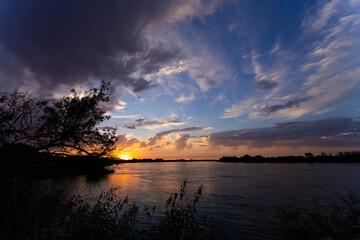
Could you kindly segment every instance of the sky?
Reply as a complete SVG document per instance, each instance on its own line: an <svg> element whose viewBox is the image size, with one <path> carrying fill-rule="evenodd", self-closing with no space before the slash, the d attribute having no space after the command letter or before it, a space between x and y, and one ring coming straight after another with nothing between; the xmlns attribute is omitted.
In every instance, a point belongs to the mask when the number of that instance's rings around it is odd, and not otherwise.
<svg viewBox="0 0 360 240"><path fill-rule="evenodd" d="M180 1L158 0L80 0L76 1L64 0L0 0L0 88L5 91L15 88L22 88L41 96L56 98L68 95L70 88L87 89L92 86L99 86L100 80L111 81L110 100L106 107L107 114L113 116L102 127L118 127L117 154L123 158L205 159L216 159L222 156L241 156L245 154L270 156L343 151L360 150L360 0L184 0Z"/></svg>

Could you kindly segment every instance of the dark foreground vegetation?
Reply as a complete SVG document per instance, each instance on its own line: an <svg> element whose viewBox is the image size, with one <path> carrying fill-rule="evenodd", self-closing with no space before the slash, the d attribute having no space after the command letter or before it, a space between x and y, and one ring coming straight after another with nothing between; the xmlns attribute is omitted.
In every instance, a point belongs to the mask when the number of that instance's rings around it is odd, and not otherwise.
<svg viewBox="0 0 360 240"><path fill-rule="evenodd" d="M155 208L141 208L135 203L130 203L127 198L123 199L117 198L115 189L111 189L107 192L100 195L99 199L93 203L76 196L67 196L62 192L42 194L37 190L31 189L13 180L7 187L9 195L1 195L0 216L3 221L0 225L0 239L43 239L49 240L72 239L76 240L107 239L111 240L124 239L221 239L219 227L213 220L204 216L198 216L196 207L201 195L202 187L189 199L185 194L186 181L182 184L180 191L171 195L166 202L165 212L163 216L154 217Z"/></svg>
<svg viewBox="0 0 360 240"><path fill-rule="evenodd" d="M1 175L0 180L5 180L11 178L15 178L19 180L26 180L28 181L45 178L50 178L61 177L67 175L98 175L114 172L109 167L114 164L116 164L120 161L110 158L91 156L80 156L76 155L63 157L64 156L51 155L45 152L39 152L31 146L23 144L4 144L0 146L0 165Z"/></svg>
<svg viewBox="0 0 360 240"><path fill-rule="evenodd" d="M283 208L278 210L277 218L272 220L273 229L277 239L298 240L312 240L316 239L323 240L351 240L360 239L360 197L359 193L349 192L345 195L338 195L334 198L323 202L318 199L314 199L312 207L302 207L296 202L292 208Z"/></svg>
<svg viewBox="0 0 360 240"><path fill-rule="evenodd" d="M271 163L360 163L360 151L353 151L351 152L339 152L336 154L330 154L322 153L319 155L315 156L311 153L307 153L303 156L288 156L268 157L264 157L259 155L255 156L245 155L241 157L232 156L232 157L225 156L219 159L220 162L231 162L254 163L266 163L264 162Z"/></svg>

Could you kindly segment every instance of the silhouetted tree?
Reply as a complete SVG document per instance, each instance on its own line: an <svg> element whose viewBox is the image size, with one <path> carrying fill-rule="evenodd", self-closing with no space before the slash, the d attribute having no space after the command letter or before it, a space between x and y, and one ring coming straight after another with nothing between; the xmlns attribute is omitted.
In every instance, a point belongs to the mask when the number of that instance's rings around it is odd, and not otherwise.
<svg viewBox="0 0 360 240"><path fill-rule="evenodd" d="M11 93L2 93L0 97L0 144L9 143L15 144L24 143L33 146L39 151L46 151L52 154L69 155L81 155L102 156L108 154L113 148L116 141L116 129L108 129L104 130L99 128L100 123L110 118L110 116L105 116L105 111L98 107L101 103L105 103L109 101L108 92L109 83L102 82L100 88L93 88L80 94L74 89L71 90L71 95L58 100L51 101L38 99L33 97L29 94L16 90Z"/></svg>
<svg viewBox="0 0 360 240"><path fill-rule="evenodd" d="M43 112L43 110L49 101L39 100L31 96L29 93L21 91L17 89L12 92L4 92L0 93L0 144L7 143L11 143L13 144L27 142L31 140L35 135L36 130L39 128L41 123L38 121L40 116Z"/></svg>

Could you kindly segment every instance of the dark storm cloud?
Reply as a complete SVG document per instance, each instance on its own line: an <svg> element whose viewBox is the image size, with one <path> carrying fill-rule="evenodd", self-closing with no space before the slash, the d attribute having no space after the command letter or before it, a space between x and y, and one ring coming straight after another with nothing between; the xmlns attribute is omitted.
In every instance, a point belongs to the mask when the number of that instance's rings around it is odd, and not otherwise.
<svg viewBox="0 0 360 240"><path fill-rule="evenodd" d="M20 63L17 60L14 55L6 51L0 44L0 72L1 72L5 75L12 77L17 77L21 76L21 70L19 67Z"/></svg>
<svg viewBox="0 0 360 240"><path fill-rule="evenodd" d="M296 98L294 99L289 101L284 104L267 105L262 108L265 113L269 115L270 114L283 109L297 107L299 106L301 102L304 102L309 100L313 97L308 96L310 97Z"/></svg>
<svg viewBox="0 0 360 240"><path fill-rule="evenodd" d="M151 137L147 139L148 141L148 143L142 142L140 145L140 147L144 147L153 146L164 137L174 133L181 133L195 131L199 131L207 129L207 127L190 127L186 128L180 129L175 129L161 132L156 134L156 135ZM185 141L186 142L187 138Z"/></svg>
<svg viewBox="0 0 360 240"><path fill-rule="evenodd" d="M132 88L134 92L144 91L155 86L155 85L141 77L132 77L133 72L152 73L158 71L162 64L166 64L179 57L179 50L171 50L158 46L150 46L144 38L143 33L147 26L158 23L164 20L171 10L183 4L179 1L156 0L152 1L142 0L125 0L121 1L113 0L102 1L94 0L55 0L51 1L45 0L28 1L24 0L0 0L0 51L0 55L0 61L4 67L4 54L13 55L18 60L17 67L13 66L6 68L7 73L2 67L2 74L18 76L14 74L21 69L27 68L32 71L43 89L51 89L62 83L70 85L85 81L90 77L98 79L111 80L115 83L124 85ZM14 62L7 62L8 66Z"/></svg>
<svg viewBox="0 0 360 240"><path fill-rule="evenodd" d="M154 127L160 126L179 125L185 124L184 123L182 120L178 119L159 120L153 121L147 121L146 118L141 118L134 121L135 122L128 123L123 125L124 128L133 129L135 129L139 127L149 127L156 126Z"/></svg>
<svg viewBox="0 0 360 240"><path fill-rule="evenodd" d="M209 144L214 147L219 146L229 146L236 147L240 146L257 147L286 146L291 146L295 147L300 146L329 147L360 147L360 121L354 121L349 118L327 118L319 120L304 121L281 123L277 124L273 127L248 129L237 130L220 132L211 134L208 140Z"/></svg>
<svg viewBox="0 0 360 240"><path fill-rule="evenodd" d="M180 53L181 52L177 49L173 51L169 51L165 49L153 49L148 52L144 57L147 61L145 65L143 67L143 73L147 74L152 73L159 71L161 62L162 63L166 63L177 57Z"/></svg>
<svg viewBox="0 0 360 240"><path fill-rule="evenodd" d="M277 86L277 82L272 81L268 80L260 80L262 81L257 81L256 84L256 88L263 90L269 90Z"/></svg>

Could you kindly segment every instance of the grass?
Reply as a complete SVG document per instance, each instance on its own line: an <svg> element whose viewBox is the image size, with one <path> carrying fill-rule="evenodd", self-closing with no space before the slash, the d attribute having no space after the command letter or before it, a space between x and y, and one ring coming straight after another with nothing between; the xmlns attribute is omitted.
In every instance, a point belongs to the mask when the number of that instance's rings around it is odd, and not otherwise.
<svg viewBox="0 0 360 240"><path fill-rule="evenodd" d="M275 220L271 221L274 227L274 231L277 235L276 239L297 240L349 240L360 239L360 194L351 191L346 194L338 194L336 198L326 201L326 203L322 203L314 198L312 207L308 208L303 208L295 204L294 208L284 208L279 210L278 215Z"/></svg>
<svg viewBox="0 0 360 240"><path fill-rule="evenodd" d="M0 226L0 239L46 239L50 240L75 239L147 239L220 239L221 237L218 225L210 218L199 216L195 206L200 199L202 187L194 194L192 200L185 197L186 180L182 185L178 193L171 194L166 203L165 214L156 221L152 221L155 209L146 208L142 209L135 203L130 203L127 198L119 199L116 194L116 189L112 189L100 195L97 201L92 204L79 197L67 196L62 192L46 194L40 194L36 191L19 189L18 183L14 182L8 186L12 193L6 196L2 196L0 210L2 219L6 219Z"/></svg>

